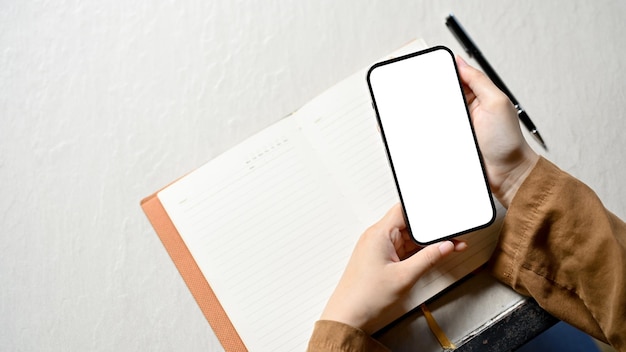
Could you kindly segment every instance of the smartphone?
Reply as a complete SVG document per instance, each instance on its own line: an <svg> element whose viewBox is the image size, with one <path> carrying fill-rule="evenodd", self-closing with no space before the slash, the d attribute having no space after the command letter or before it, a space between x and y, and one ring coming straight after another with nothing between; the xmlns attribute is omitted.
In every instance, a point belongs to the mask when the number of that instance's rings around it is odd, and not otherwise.
<svg viewBox="0 0 626 352"><path fill-rule="evenodd" d="M494 221L496 213L495 208L453 54L447 47L439 46L375 64L368 70L367 79L381 134L398 192L408 230L417 243L424 245L455 237L488 226Z"/></svg>

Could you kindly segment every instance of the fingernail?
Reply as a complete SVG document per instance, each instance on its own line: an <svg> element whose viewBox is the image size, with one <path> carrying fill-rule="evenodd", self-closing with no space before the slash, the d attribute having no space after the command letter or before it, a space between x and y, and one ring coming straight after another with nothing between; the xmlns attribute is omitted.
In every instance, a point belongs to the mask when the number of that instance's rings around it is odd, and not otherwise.
<svg viewBox="0 0 626 352"><path fill-rule="evenodd" d="M455 57L457 58L457 62L459 65L460 66L468 66L467 62L460 56L458 55Z"/></svg>
<svg viewBox="0 0 626 352"><path fill-rule="evenodd" d="M465 242L460 242L456 244L455 245L455 251L459 252L463 251L468 248L468 244Z"/></svg>
<svg viewBox="0 0 626 352"><path fill-rule="evenodd" d="M440 252L442 255L446 255L454 251L454 245L453 243L449 241L445 241L440 244L438 248Z"/></svg>

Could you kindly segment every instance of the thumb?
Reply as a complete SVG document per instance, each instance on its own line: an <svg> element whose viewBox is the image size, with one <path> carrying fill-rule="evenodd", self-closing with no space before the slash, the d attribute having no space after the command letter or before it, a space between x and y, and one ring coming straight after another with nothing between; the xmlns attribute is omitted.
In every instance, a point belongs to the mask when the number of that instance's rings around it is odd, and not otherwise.
<svg viewBox="0 0 626 352"><path fill-rule="evenodd" d="M483 100L492 96L500 94L500 90L495 85L485 74L467 63L464 59L459 56L456 56L456 60L459 71L459 75L463 84L469 87L479 100Z"/></svg>
<svg viewBox="0 0 626 352"><path fill-rule="evenodd" d="M430 245L422 249L410 257L401 262L407 278L414 284L417 280L444 258L453 252L456 246L450 241L442 242Z"/></svg>

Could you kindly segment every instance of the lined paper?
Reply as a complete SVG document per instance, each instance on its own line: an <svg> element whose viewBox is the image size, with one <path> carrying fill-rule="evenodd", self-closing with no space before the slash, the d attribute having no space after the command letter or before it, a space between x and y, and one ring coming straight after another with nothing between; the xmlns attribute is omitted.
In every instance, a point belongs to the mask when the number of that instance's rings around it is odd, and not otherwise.
<svg viewBox="0 0 626 352"><path fill-rule="evenodd" d="M360 71L341 83L333 87L323 96L306 105L298 111L298 121L303 132L319 154L335 181L345 193L361 220L364 228L371 225L372 220L382 217L391 206L399 201L392 176L377 128L375 115L372 109L365 79L365 71ZM338 101L335 96L340 96L344 98Z"/></svg>
<svg viewBox="0 0 626 352"><path fill-rule="evenodd" d="M328 178L314 157L290 119L286 119L250 139L243 145L229 151L227 156L216 159L159 193L159 197L201 270L248 348L257 351L298 350L306 346L313 322L317 320L345 265L355 241L359 234L355 224L353 212L343 205L337 187L324 181Z"/></svg>
<svg viewBox="0 0 626 352"><path fill-rule="evenodd" d="M304 350L314 325L339 279L356 241L364 229L379 219L398 199L371 108L365 80L365 71L361 71L338 84L293 114L257 134L161 191L158 197L247 348L253 351ZM452 257L420 280L413 293L415 306L437 293L487 260L495 243L495 234L467 235L471 248L461 256ZM423 42L416 42L403 50L415 51L423 47Z"/></svg>

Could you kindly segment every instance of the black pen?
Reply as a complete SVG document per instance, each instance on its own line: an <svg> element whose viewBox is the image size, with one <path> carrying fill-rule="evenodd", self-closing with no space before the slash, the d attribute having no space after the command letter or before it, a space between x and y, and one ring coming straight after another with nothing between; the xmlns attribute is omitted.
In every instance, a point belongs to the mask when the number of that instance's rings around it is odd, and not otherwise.
<svg viewBox="0 0 626 352"><path fill-rule="evenodd" d="M499 89L507 95L517 110L519 119L533 136L541 145L547 151L547 147L537 129L523 108L508 89L492 67L484 57L477 47L466 33L456 19L451 13L446 19L446 25L463 47L469 56L474 58L478 63L486 74Z"/></svg>

